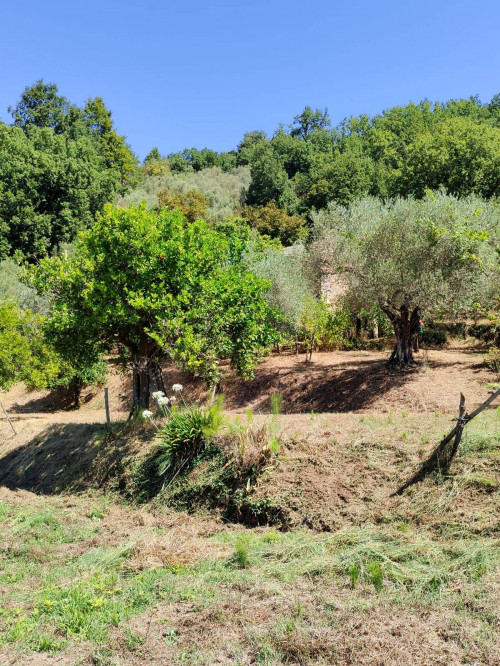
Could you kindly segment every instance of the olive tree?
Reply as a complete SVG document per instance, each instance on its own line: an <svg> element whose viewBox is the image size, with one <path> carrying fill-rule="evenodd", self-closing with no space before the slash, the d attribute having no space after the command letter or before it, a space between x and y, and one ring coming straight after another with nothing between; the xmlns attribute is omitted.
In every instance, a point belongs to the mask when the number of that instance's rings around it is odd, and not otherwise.
<svg viewBox="0 0 500 666"><path fill-rule="evenodd" d="M289 337L297 341L303 318L309 302L313 300L315 295L307 273L307 267L305 262L306 250L302 243L281 249L268 248L263 254L258 256L252 266L253 270L259 275L271 281L271 287L267 293L267 299L270 306L270 313L273 318L273 326L285 337Z"/></svg>
<svg viewBox="0 0 500 666"><path fill-rule="evenodd" d="M318 273L341 274L347 279L350 294L360 307L370 307L377 303L392 323L397 340L393 357L403 368L414 363L412 349L420 318L429 316L464 313L479 296L489 274L498 263L493 240L497 235L500 215L494 204L476 199L459 199L439 193L429 195L420 201L399 199L385 204L373 198L365 198L355 203L348 209L334 206L315 216L315 238L310 252Z"/></svg>
<svg viewBox="0 0 500 666"><path fill-rule="evenodd" d="M181 214L163 209L159 212L147 211L144 204L123 209L107 206L93 227L80 235L73 256L48 258L32 269L31 280L39 291L51 293L52 309L47 321L47 329L57 347L84 351L97 345L102 354L118 349L122 365L132 369L132 408L148 406L152 387L164 389L161 373L161 360L170 359L215 385L219 379L219 361L228 359L239 374L248 377L270 339L265 292L269 283L248 270L243 260L247 248L243 235L218 233L201 220L189 224Z"/></svg>

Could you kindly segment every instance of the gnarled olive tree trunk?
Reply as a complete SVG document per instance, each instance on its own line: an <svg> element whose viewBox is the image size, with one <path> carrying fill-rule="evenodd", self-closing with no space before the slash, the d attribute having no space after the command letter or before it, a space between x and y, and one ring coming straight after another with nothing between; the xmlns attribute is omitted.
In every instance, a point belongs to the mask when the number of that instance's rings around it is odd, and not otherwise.
<svg viewBox="0 0 500 666"><path fill-rule="evenodd" d="M396 338L396 344L389 361L391 363L395 363L401 367L408 367L414 364L413 352L418 331L420 315L418 306L410 310L406 304L398 308L386 303L380 303L381 309L389 318L393 325Z"/></svg>

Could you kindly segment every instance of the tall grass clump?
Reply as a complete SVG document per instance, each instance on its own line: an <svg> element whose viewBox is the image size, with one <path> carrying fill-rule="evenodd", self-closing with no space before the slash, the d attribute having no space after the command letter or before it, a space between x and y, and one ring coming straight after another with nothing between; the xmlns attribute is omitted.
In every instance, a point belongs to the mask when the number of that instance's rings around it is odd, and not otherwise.
<svg viewBox="0 0 500 666"><path fill-rule="evenodd" d="M279 454L280 444L280 431L279 416L283 410L283 396L279 394L274 394L270 396L271 418L259 424L255 424L252 410L248 409L246 413L246 422L241 420L238 416L228 424L229 433L237 443L237 448L239 453L240 465L247 466L249 459L260 459L262 464L270 458L272 454Z"/></svg>

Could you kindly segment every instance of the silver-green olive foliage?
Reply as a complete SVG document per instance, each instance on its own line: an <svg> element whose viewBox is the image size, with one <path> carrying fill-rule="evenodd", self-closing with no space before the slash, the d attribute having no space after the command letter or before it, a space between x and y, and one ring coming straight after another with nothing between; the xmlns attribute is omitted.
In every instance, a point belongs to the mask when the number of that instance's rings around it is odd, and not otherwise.
<svg viewBox="0 0 500 666"><path fill-rule="evenodd" d="M448 195L429 193L424 200L399 199L385 204L373 198L365 198L353 204L350 208L331 207L315 216L315 239L310 253L320 271L347 277L351 297L359 306L369 307L377 303L392 322L397 337L396 358L402 366L413 363L412 344L420 319L431 316L464 314L474 303L486 299L492 282L498 275L498 243L500 224L500 210L494 203L473 199L460 200Z"/></svg>

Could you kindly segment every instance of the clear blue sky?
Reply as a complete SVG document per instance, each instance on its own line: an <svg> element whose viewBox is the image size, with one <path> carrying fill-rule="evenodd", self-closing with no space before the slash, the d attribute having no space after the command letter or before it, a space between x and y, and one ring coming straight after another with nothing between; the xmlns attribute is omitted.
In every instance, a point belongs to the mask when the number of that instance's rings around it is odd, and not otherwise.
<svg viewBox="0 0 500 666"><path fill-rule="evenodd" d="M500 50L498 36L500 5L497 0L378 0L298 2L294 0L211 1L129 0L43 0L26 0L22 3L2 3L0 118L10 123L7 106L15 105L24 87L40 78L58 85L60 93L79 105L89 97L101 96L111 110L117 127L141 158L156 144L163 155L190 146L227 150L236 146L246 131L261 129L272 135L280 122L287 124L307 105L328 109L333 123L364 112L373 114L391 106L427 98L435 102L478 94L484 102L500 91Z"/></svg>

